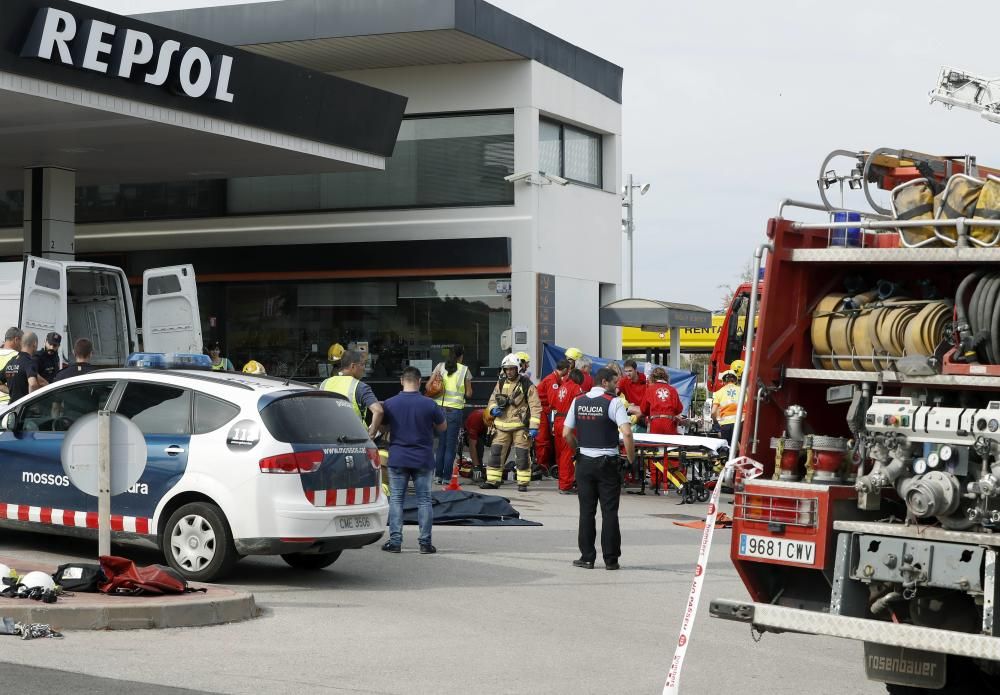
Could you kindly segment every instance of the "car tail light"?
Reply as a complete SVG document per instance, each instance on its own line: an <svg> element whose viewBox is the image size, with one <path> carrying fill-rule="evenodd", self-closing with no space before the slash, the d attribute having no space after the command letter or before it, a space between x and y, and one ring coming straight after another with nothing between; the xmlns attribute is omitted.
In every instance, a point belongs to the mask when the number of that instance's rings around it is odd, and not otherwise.
<svg viewBox="0 0 1000 695"><path fill-rule="evenodd" d="M374 469L378 470L381 466L381 458L380 454L378 450L370 448L366 450L367 457Z"/></svg>
<svg viewBox="0 0 1000 695"><path fill-rule="evenodd" d="M746 521L783 524L804 527L816 527L818 523L818 499L745 493L739 493L737 497L735 507L735 518Z"/></svg>
<svg viewBox="0 0 1000 695"><path fill-rule="evenodd" d="M291 474L304 473L311 473L317 471L322 463L324 456L323 450L299 452L285 454L264 458L259 461L259 465L261 473Z"/></svg>

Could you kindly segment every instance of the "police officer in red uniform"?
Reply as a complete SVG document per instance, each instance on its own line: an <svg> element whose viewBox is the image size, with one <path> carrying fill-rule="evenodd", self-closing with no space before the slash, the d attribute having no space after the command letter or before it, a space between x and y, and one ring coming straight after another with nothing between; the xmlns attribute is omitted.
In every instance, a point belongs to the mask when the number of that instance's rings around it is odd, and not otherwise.
<svg viewBox="0 0 1000 695"><path fill-rule="evenodd" d="M582 392L580 385L583 381L583 373L576 369L572 369L561 383L555 395L550 402L554 416L555 450L558 469L560 494L575 494L573 488L575 476L575 467L574 462L575 450L562 435L565 421L573 402Z"/></svg>
<svg viewBox="0 0 1000 695"><path fill-rule="evenodd" d="M548 471L553 459L552 410L551 401L558 392L561 383L569 372L569 363L567 359L562 359L557 362L555 370L546 376L539 382L537 389L542 408L541 428L535 441L535 451L537 463Z"/></svg>
<svg viewBox="0 0 1000 695"><path fill-rule="evenodd" d="M574 566L593 570L596 557L596 510L599 502L602 515L601 547L606 570L618 570L621 551L621 537L618 516L621 487L619 445L619 433L623 442L629 464L635 461L635 449L629 416L622 401L616 397L618 376L614 371L603 367L597 372L596 381L599 385L575 399L564 423L563 436L573 449L580 445L576 470L580 511L578 541L581 557L573 562Z"/></svg>

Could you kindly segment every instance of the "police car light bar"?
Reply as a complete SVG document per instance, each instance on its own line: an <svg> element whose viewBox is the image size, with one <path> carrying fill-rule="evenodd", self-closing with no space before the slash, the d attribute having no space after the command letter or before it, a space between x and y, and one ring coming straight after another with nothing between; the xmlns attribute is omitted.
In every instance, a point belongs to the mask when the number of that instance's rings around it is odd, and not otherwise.
<svg viewBox="0 0 1000 695"><path fill-rule="evenodd" d="M132 353L125 362L127 367L155 369L178 369L211 370L212 366L211 358L207 355L195 353Z"/></svg>

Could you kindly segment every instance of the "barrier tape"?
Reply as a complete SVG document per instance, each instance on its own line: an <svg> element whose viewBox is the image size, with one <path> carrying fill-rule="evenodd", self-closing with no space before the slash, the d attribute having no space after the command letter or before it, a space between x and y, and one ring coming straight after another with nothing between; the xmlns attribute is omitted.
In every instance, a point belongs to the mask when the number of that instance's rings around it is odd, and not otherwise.
<svg viewBox="0 0 1000 695"><path fill-rule="evenodd" d="M699 550L699 554L674 656L662 691L663 695L678 695L680 678L687 647L689 643L707 570L708 557L714 533L722 487L722 482L730 471L739 470L744 480L755 479L763 474L763 464L746 457L738 457L728 462L719 477L708 506L705 526Z"/></svg>

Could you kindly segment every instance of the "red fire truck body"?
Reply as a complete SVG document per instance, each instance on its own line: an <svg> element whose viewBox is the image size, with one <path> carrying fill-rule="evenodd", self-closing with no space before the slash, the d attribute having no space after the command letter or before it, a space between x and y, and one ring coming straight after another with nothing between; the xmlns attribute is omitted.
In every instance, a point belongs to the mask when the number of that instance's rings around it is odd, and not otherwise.
<svg viewBox="0 0 1000 695"><path fill-rule="evenodd" d="M1000 346L1000 245L969 240L969 230L1000 230L986 212L925 222L938 243L917 243L897 230L918 228L896 209L894 219L881 214L835 217L820 223L797 222L783 217L767 222L768 253L745 389L739 453L765 464L763 477L735 483L731 558L753 601L716 599L710 608L714 617L749 622L762 631L820 634L864 641L867 676L886 683L890 693L1000 693L1000 583L997 576L1000 535L1000 354L989 353L992 335L969 325L993 325ZM898 151L856 153L866 183L892 190L901 202L900 186L922 181L947 193L952 176L978 173L971 162ZM724 331L713 355L714 375L741 350L738 332Z"/></svg>

